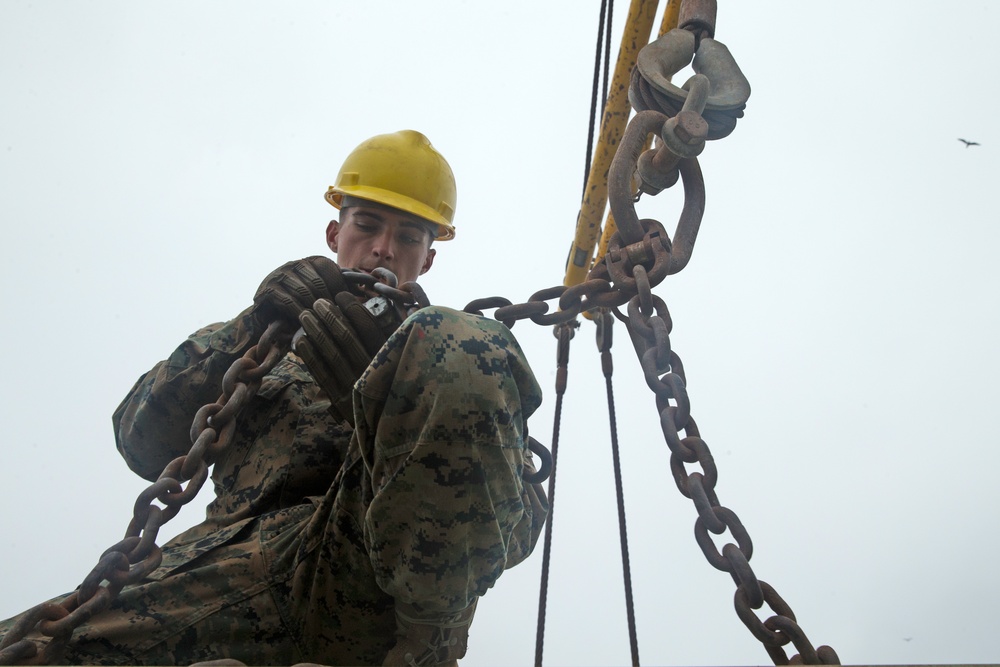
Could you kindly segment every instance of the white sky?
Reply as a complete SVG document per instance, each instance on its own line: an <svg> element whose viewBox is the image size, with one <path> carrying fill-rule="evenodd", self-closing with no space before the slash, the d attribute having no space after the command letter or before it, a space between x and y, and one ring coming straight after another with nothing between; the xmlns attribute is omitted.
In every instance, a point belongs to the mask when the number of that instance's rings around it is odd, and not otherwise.
<svg viewBox="0 0 1000 667"><path fill-rule="evenodd" d="M0 619L74 587L126 527L135 496L147 484L130 473L115 451L110 416L135 379L201 325L233 316L248 304L261 277L286 260L324 252L323 229L334 212L322 198L345 154L368 135L408 128L420 129L448 157L459 179L458 240L441 246L435 267L423 282L432 302L459 307L479 296L500 295L522 302L538 289L561 283L581 190L599 0L480 2L6 2L0 3L0 199L5 369L0 415L5 437L0 475ZM745 117L730 137L710 144L701 157L709 203L691 263L656 289L673 316L672 345L685 362L693 413L719 464L719 500L738 514L754 538L753 570L785 597L814 645L831 644L846 664L997 663L997 507L998 300L997 131L1000 5L988 2L741 2L720 2L717 38L728 45L754 88ZM692 536L696 512L673 484L652 398L621 326L616 328L616 387L641 662L671 665L769 664L770 659L732 611L733 582L706 562ZM591 323L574 340L562 438L544 660L549 665L625 664L629 661L604 391ZM533 657L541 549L527 563L507 573L480 605L465 665L529 664ZM548 396L530 428L544 442L551 441L555 347L550 330L527 322L514 327ZM670 190L640 211L674 228L681 196ZM207 500L198 500L160 533L164 539L198 521ZM615 20L615 56L627 3L619 0ZM958 136L983 143L966 150Z"/></svg>

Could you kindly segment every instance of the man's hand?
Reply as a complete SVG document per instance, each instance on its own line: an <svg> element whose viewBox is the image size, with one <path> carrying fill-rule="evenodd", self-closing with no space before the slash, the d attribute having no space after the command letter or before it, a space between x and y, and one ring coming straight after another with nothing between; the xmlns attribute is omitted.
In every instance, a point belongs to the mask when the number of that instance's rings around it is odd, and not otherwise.
<svg viewBox="0 0 1000 667"><path fill-rule="evenodd" d="M267 325L276 318L297 323L300 313L311 308L318 299L333 299L338 293L349 291L349 287L341 274L339 267L330 259L320 256L314 256L288 262L269 274L260 285L254 297L254 312L260 324Z"/></svg>
<svg viewBox="0 0 1000 667"><path fill-rule="evenodd" d="M297 336L293 343L295 353L302 357L313 376L330 396L332 414L353 424L353 386L386 340L401 322L395 309L383 301L385 308L378 318L355 296L347 291L335 295L333 303L327 299L317 299L312 309L301 312L299 319L304 335Z"/></svg>

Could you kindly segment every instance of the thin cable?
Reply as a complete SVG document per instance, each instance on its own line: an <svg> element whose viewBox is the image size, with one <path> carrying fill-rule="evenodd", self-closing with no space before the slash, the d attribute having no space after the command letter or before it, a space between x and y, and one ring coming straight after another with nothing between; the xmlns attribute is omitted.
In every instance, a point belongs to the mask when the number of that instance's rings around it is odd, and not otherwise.
<svg viewBox="0 0 1000 667"><path fill-rule="evenodd" d="M607 27L605 33L605 43L604 62L603 83L602 108L606 107L608 97L609 79L609 73L611 46L611 37L614 0L608 0L607 23Z"/></svg>
<svg viewBox="0 0 1000 667"><path fill-rule="evenodd" d="M573 323L562 324L557 327L559 341L557 355L556 401L551 448L552 464L547 493L549 507L545 530L536 637L535 667L541 667L544 643L545 616L547 603L547 594L555 499L557 462L559 438L563 399L566 387L569 352L569 342L573 334Z"/></svg>
<svg viewBox="0 0 1000 667"><path fill-rule="evenodd" d="M585 162L582 197L586 198L586 188L590 173L593 147L597 113L597 98L600 81L601 63L601 45L605 35L605 18L609 0L602 0L599 21L599 25L595 55L594 75L593 80L587 144ZM604 88L604 101L607 97L607 78L608 66L605 62L604 75L605 79ZM610 47L610 30L607 30L607 38L608 50Z"/></svg>
<svg viewBox="0 0 1000 667"><path fill-rule="evenodd" d="M633 667L640 667L633 597L632 590L626 520L615 407L612 379L613 367L611 351L613 317L605 311L598 322L598 344L601 354L602 368L606 381L613 461L618 513L627 621Z"/></svg>

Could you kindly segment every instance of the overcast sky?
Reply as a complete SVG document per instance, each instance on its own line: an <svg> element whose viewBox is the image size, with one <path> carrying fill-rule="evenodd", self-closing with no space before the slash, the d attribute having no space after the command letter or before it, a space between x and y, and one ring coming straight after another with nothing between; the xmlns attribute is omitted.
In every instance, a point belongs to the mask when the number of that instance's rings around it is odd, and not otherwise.
<svg viewBox="0 0 1000 667"><path fill-rule="evenodd" d="M336 212L322 199L347 151L371 135L412 127L426 134L453 166L459 186L455 241L440 245L435 266L422 282L433 303L461 307L474 298L501 294L516 302L562 281L582 184L599 0L480 2L26 2L0 1L0 200L5 369L0 415L5 438L0 476L0 619L75 587L127 525L135 497L147 484L130 473L115 450L110 415L136 379L198 327L237 315L267 273L287 260L325 252L323 229ZM700 158L708 189L706 213L690 265L657 287L673 318L672 346L684 361L693 414L719 465L719 500L738 514L754 539L752 566L791 605L812 643L833 645L845 664L996 663L1000 489L994 480L998 464L998 239L1000 5L991 2L719 1L717 38L729 47L754 89L745 114L731 137L710 144ZM617 327L615 381L641 661L669 665L769 664L769 657L733 612L733 580L707 563L693 538L695 510L673 485L655 407L622 328ZM573 342L562 433L545 648L546 665L601 665L629 663L604 385L591 323L585 322ZM506 573L480 604L465 665L529 664L533 658L541 549L525 564ZM539 440L551 442L555 348L551 329L525 322L514 328L548 397L530 425ZM668 190L640 210L674 229L682 195ZM208 498L204 496L162 530L162 540L199 521ZM617 2L614 54L628 4Z"/></svg>

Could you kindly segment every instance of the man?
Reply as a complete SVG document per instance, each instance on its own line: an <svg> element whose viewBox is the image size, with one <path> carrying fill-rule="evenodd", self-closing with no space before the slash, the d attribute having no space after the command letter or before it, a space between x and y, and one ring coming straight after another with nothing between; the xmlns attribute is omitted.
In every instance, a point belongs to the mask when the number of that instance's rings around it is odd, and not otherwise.
<svg viewBox="0 0 1000 667"><path fill-rule="evenodd" d="M476 603L506 568L521 562L532 550L547 512L541 488L522 479L534 470L527 448L526 420L540 402L540 391L515 340L503 324L443 308L423 308L401 323L373 317L332 260L312 257L285 264L264 278L249 308L232 320L201 329L138 381L113 416L118 448L134 472L154 481L166 464L189 451L191 420L197 409L218 399L224 373L275 318L301 324L305 334L270 373L237 421L232 442L212 471L216 494L205 521L165 544L163 563L140 584L124 588L110 608L79 628L61 660L68 664L182 664L227 658L251 664L452 664L463 655ZM405 285L432 268L435 241L454 237L455 183L449 165L421 133L404 131L370 138L349 155L326 197L341 213L326 230L327 243L343 267L383 277L388 269Z"/></svg>

